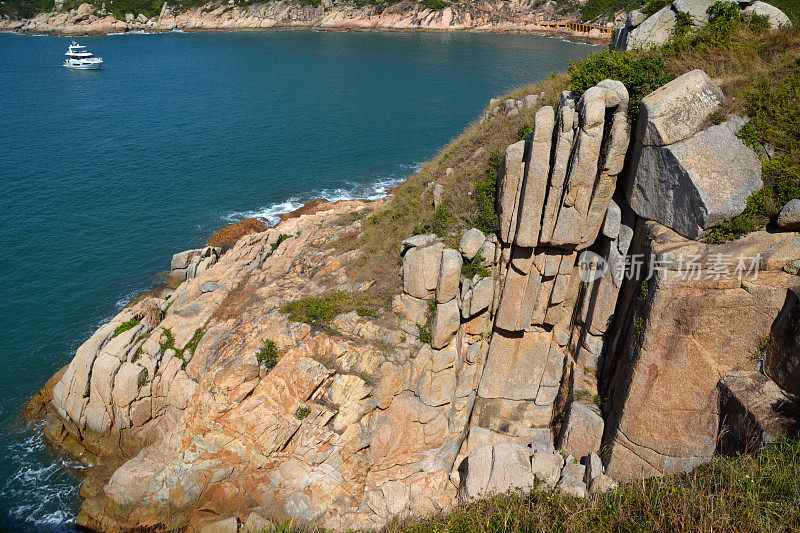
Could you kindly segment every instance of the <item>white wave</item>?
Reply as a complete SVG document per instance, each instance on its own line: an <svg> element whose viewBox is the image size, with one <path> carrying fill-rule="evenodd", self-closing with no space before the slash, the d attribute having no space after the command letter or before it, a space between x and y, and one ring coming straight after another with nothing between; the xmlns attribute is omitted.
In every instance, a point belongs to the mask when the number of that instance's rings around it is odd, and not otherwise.
<svg viewBox="0 0 800 533"><path fill-rule="evenodd" d="M223 220L232 224L248 218L259 218L270 224L274 224L278 222L281 216L299 208L309 201L317 199L325 199L331 202L360 199L373 200L381 198L387 195L390 189L402 183L407 177L420 171L424 163L418 163L411 165L400 165L398 172L384 179L366 184L348 183L341 187L333 189L322 189L299 196L295 196L266 206L251 210L231 212L223 216Z"/></svg>
<svg viewBox="0 0 800 533"><path fill-rule="evenodd" d="M71 530L75 520L75 508L80 488L76 473L85 470L85 466L63 454L52 456L42 435L43 422L39 422L12 430L21 438L0 448L0 460L7 464L13 465L15 472L0 485L0 496L3 500L16 502L0 519L0 528L8 526L8 519L12 520L16 529L27 529L41 531ZM54 530L52 526L60 526Z"/></svg>
<svg viewBox="0 0 800 533"><path fill-rule="evenodd" d="M261 208L253 210L233 212L228 214L223 217L228 223L236 223L248 218L257 218L262 219L271 224L275 224L283 214L290 212L304 205L298 198L290 198L290 199Z"/></svg>

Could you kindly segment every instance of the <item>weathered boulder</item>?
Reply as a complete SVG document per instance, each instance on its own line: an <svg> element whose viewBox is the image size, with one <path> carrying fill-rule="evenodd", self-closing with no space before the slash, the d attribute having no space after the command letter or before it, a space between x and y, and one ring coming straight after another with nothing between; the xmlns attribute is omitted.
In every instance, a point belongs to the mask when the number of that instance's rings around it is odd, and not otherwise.
<svg viewBox="0 0 800 533"><path fill-rule="evenodd" d="M780 313L772 325L764 357L764 372L771 378L783 389L789 393L800 397L800 289L795 287L788 290Z"/></svg>
<svg viewBox="0 0 800 533"><path fill-rule="evenodd" d="M796 275L800 275L800 259L796 259L798 260L793 260L785 264L783 268L784 271L790 274Z"/></svg>
<svg viewBox="0 0 800 533"><path fill-rule="evenodd" d="M562 476L558 483L558 488L563 492L568 495L580 498L586 498L588 494L588 491L585 483L581 479L570 476Z"/></svg>
<svg viewBox="0 0 800 533"><path fill-rule="evenodd" d="M433 189L433 194L432 192L433 200L434 209L438 209L441 204L443 199L444 190L442 184L436 183Z"/></svg>
<svg viewBox="0 0 800 533"><path fill-rule="evenodd" d="M514 334L495 332L492 338L486 364L478 391L479 396L486 398L502 398L510 400L535 400L540 385L550 346L550 334L546 332L535 332L531 331Z"/></svg>
<svg viewBox="0 0 800 533"><path fill-rule="evenodd" d="M481 278L472 289L472 295L470 301L469 316L473 316L484 310L488 309L492 302L494 297L494 283L493 278Z"/></svg>
<svg viewBox="0 0 800 533"><path fill-rule="evenodd" d="M251 512L242 526L243 533L271 533L278 530L274 523L267 519L257 512Z"/></svg>
<svg viewBox="0 0 800 533"><path fill-rule="evenodd" d="M753 14L766 17L769 19L770 26L774 29L778 29L782 26L787 26L792 24L788 16L778 8L768 3L757 0L750 5L744 8L743 13L746 14Z"/></svg>
<svg viewBox="0 0 800 533"><path fill-rule="evenodd" d="M647 19L647 15L639 10L633 10L628 14L624 23L616 28L613 39L612 46L614 50L625 50L626 48L628 37L631 31L643 23Z"/></svg>
<svg viewBox="0 0 800 533"><path fill-rule="evenodd" d="M402 248L401 254L404 254L408 249L419 247L425 247L433 244L441 240L434 234L420 234L404 239L401 244Z"/></svg>
<svg viewBox="0 0 800 533"><path fill-rule="evenodd" d="M483 232L476 228L473 228L465 232L460 241L459 246L459 250L467 260L472 260L481 249L486 238ZM485 258L486 259L493 259L491 258Z"/></svg>
<svg viewBox="0 0 800 533"><path fill-rule="evenodd" d="M225 519L219 520L206 524L199 529L199 533L236 533L238 529L238 523L236 517L230 517Z"/></svg>
<svg viewBox="0 0 800 533"><path fill-rule="evenodd" d="M459 500L464 503L492 494L502 493L510 490L523 489L531 489L535 484L535 478L531 470L530 457L524 445L507 442L494 445L485 445L473 450L461 464L459 468L460 477Z"/></svg>
<svg viewBox="0 0 800 533"><path fill-rule="evenodd" d="M147 381L147 369L133 363L123 362L114 378L113 400L115 405L120 407L127 406L137 398L140 387Z"/></svg>
<svg viewBox="0 0 800 533"><path fill-rule="evenodd" d="M672 5L675 11L689 14L692 18L693 22L695 26L705 26L709 21L708 9L718 0L675 0Z"/></svg>
<svg viewBox="0 0 800 533"><path fill-rule="evenodd" d="M184 251L173 255L170 266L170 271L167 276L166 283L169 288L175 289L182 283L187 280L195 278L210 267L217 262L222 252L220 247L205 246L204 248Z"/></svg>
<svg viewBox="0 0 800 533"><path fill-rule="evenodd" d="M781 210L778 216L777 223L779 227L785 230L795 231L800 230L800 199L793 199L786 204Z"/></svg>
<svg viewBox="0 0 800 533"><path fill-rule="evenodd" d="M672 34L676 23L676 16L669 5L648 18L628 34L625 49L633 49L642 48L664 44L668 41Z"/></svg>
<svg viewBox="0 0 800 533"><path fill-rule="evenodd" d="M688 240L655 223L640 224L630 252L647 254L659 268L648 281L644 298L640 281L627 283L619 297L626 311L616 320L623 326L614 333L614 347L606 367L609 412L603 449L606 472L616 480L687 471L709 460L716 450L719 424L718 380L735 367L752 368L754 352L770 332L770 327L784 305L787 287L796 284L796 278L780 270L789 258L800 252L797 234L757 232L732 242L714 245Z"/></svg>
<svg viewBox="0 0 800 533"><path fill-rule="evenodd" d="M618 237L622 220L622 215L621 208L612 200L607 209L602 229L603 235L611 239L615 239Z"/></svg>
<svg viewBox="0 0 800 533"><path fill-rule="evenodd" d="M538 244L543 210L549 175L549 164L540 164L549 162L555 121L555 113L552 107L544 106L536 113L534 119L534 129L530 137L530 145L527 151L527 171L523 182L521 203L516 236L516 242L518 246L527 247L534 247Z"/></svg>
<svg viewBox="0 0 800 533"><path fill-rule="evenodd" d="M523 182L524 166L523 158L525 149L525 141L520 141L507 147L498 181L497 208L500 224L500 238L503 243L509 244L513 242L517 225L517 215L519 207L521 186Z"/></svg>
<svg viewBox="0 0 800 533"><path fill-rule="evenodd" d="M408 250L404 256L403 269L403 281L404 291L413 297L425 299L429 298L431 292L437 288L440 273L442 254L445 245L439 243L424 247L415 247Z"/></svg>
<svg viewBox="0 0 800 533"><path fill-rule="evenodd" d="M555 451L553 440L552 432L550 428L533 428L529 445L532 452L541 452L554 453Z"/></svg>
<svg viewBox="0 0 800 533"><path fill-rule="evenodd" d="M438 285L436 291L436 301L439 303L446 303L458 296L462 265L463 261L460 253L453 249L445 249L442 253Z"/></svg>
<svg viewBox="0 0 800 533"><path fill-rule="evenodd" d="M719 383L720 399L720 434L719 451L724 454L749 453L757 451L764 445L782 438L793 438L800 434L800 406L795 399L791 398L774 382L759 372L752 371L734 370L726 375Z"/></svg>
<svg viewBox="0 0 800 533"><path fill-rule="evenodd" d="M585 478L586 466L577 462L571 461L566 461L561 473L562 477L571 477L582 480Z"/></svg>
<svg viewBox="0 0 800 533"><path fill-rule="evenodd" d="M738 215L744 210L748 196L762 187L760 158L735 135L745 121L735 118L722 124L714 126L689 138L668 146L637 146L632 176L628 183L627 192L631 208L641 217L659 222L684 236L695 239L701 236L705 230L726 219Z"/></svg>
<svg viewBox="0 0 800 533"><path fill-rule="evenodd" d="M662 86L643 98L641 104L636 135L636 141L646 146L666 146L686 139L698 132L707 119L725 100L723 92L702 70L697 69L684 74Z"/></svg>
<svg viewBox="0 0 800 533"><path fill-rule="evenodd" d="M552 487L558 483L561 475L561 469L563 465L563 459L558 453L550 452L534 452L531 460L532 464L531 468L533 473L536 478Z"/></svg>
<svg viewBox="0 0 800 533"><path fill-rule="evenodd" d="M617 483L610 476L603 474L591 480L588 487L590 495L601 494L613 490L617 488Z"/></svg>
<svg viewBox="0 0 800 533"><path fill-rule="evenodd" d="M424 299L414 297L404 293L394 297L392 302L394 312L398 314L405 322L408 322L411 327L410 333L417 333L416 325L423 325L427 323L429 314L428 301Z"/></svg>
<svg viewBox="0 0 800 533"><path fill-rule="evenodd" d="M583 457L590 453L599 451L603 434L604 424L603 420L595 408L589 406L573 400L567 411L563 426L559 444L559 448L565 453L578 457Z"/></svg>
<svg viewBox="0 0 800 533"><path fill-rule="evenodd" d="M588 487L591 483L591 481L603 474L603 468L601 460L598 454L594 452L592 452L585 457L585 465L586 467L584 480Z"/></svg>
<svg viewBox="0 0 800 533"><path fill-rule="evenodd" d="M446 347L459 328L461 315L457 300L455 299L443 304L437 304L431 327L431 347L435 349L440 349Z"/></svg>
<svg viewBox="0 0 800 533"><path fill-rule="evenodd" d="M542 279L541 275L534 265L534 258L533 249L529 248L515 247L510 265L507 272L495 321L496 327L509 331L522 331L531 325L532 315Z"/></svg>

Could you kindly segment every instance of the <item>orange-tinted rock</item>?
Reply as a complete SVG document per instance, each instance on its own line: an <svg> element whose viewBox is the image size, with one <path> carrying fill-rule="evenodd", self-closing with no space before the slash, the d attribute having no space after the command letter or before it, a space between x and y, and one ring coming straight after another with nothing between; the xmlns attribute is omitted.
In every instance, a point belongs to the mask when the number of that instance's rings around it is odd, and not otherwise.
<svg viewBox="0 0 800 533"><path fill-rule="evenodd" d="M240 222L230 225L224 227L219 230L208 239L208 244L213 247L218 246L224 249L232 248L242 236L262 232L266 230L269 226L263 221L256 218L249 218Z"/></svg>

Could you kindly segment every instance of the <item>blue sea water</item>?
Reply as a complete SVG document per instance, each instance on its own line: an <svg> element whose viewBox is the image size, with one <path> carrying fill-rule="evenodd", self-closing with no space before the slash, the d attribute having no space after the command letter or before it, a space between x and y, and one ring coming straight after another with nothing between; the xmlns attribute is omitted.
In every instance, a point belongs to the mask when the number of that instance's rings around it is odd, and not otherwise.
<svg viewBox="0 0 800 533"><path fill-rule="evenodd" d="M378 196L410 174L478 116L489 99L519 85L535 82L596 51L595 47L536 36L459 33L343 33L294 31L190 34L121 35L78 39L106 61L103 71L70 71L60 66L69 38L0 34L0 294L0 531L70 531L79 506L80 465L46 446L38 426L22 424L18 410L51 375L70 360L78 345L136 294L158 284L174 252L199 246L218 227L252 216L274 218L308 200Z"/></svg>

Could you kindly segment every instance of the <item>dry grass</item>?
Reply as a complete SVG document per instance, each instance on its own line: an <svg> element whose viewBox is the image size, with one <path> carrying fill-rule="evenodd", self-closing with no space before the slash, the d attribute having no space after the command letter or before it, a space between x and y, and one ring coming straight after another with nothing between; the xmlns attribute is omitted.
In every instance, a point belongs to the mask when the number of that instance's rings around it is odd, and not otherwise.
<svg viewBox="0 0 800 533"><path fill-rule="evenodd" d="M531 127L536 109L524 109L516 117L497 116L488 121L476 120L442 150L416 174L395 189L393 198L377 212L366 218L359 239L342 239L338 244L346 248L366 250L364 254L349 266L349 275L357 281L375 280L370 292L377 301L388 302L388 297L399 290L401 261L401 241L432 222L437 214L434 209L431 183L440 183L444 189L443 200L447 213L442 237L452 245L457 243L461 233L473 225L478 215L478 208L474 193L475 185L485 177L493 151L503 154L508 145L519 140L522 132ZM549 78L540 84L517 88L507 98L520 98L525 95L545 92L545 103L552 105L556 104L565 85L565 73ZM447 168L453 168L448 176Z"/></svg>
<svg viewBox="0 0 800 533"><path fill-rule="evenodd" d="M428 533L560 532L647 532L651 531L666 532L684 531L749 532L800 531L800 441L778 442L757 456L740 456L732 458L715 458L711 464L685 475L660 477L623 484L614 491L586 501L559 493L534 491L529 494L507 494L491 497L454 510L450 513L416 520L396 520L383 530L387 533L423 532Z"/></svg>
<svg viewBox="0 0 800 533"><path fill-rule="evenodd" d="M688 46L675 49L666 48L658 53L662 56L672 72L677 75L695 69L702 69L713 79L721 82L721 86L729 100L726 111L730 113L743 113L743 94L754 81L769 77L771 72L795 61L800 57L800 25L796 25L776 32L766 32L743 25L732 34L731 38L722 42L713 42L703 43L699 46Z"/></svg>
<svg viewBox="0 0 800 533"><path fill-rule="evenodd" d="M252 305L252 298L259 287L254 283L250 283L251 273L248 272L240 281L237 286L230 291L222 302L214 311L211 318L219 321L223 321L237 317L243 313L248 307Z"/></svg>
<svg viewBox="0 0 800 533"><path fill-rule="evenodd" d="M154 299L149 299L143 303L139 311L136 315L136 318L146 323L149 327L153 328L160 323L163 318L164 313L162 311L158 301Z"/></svg>

